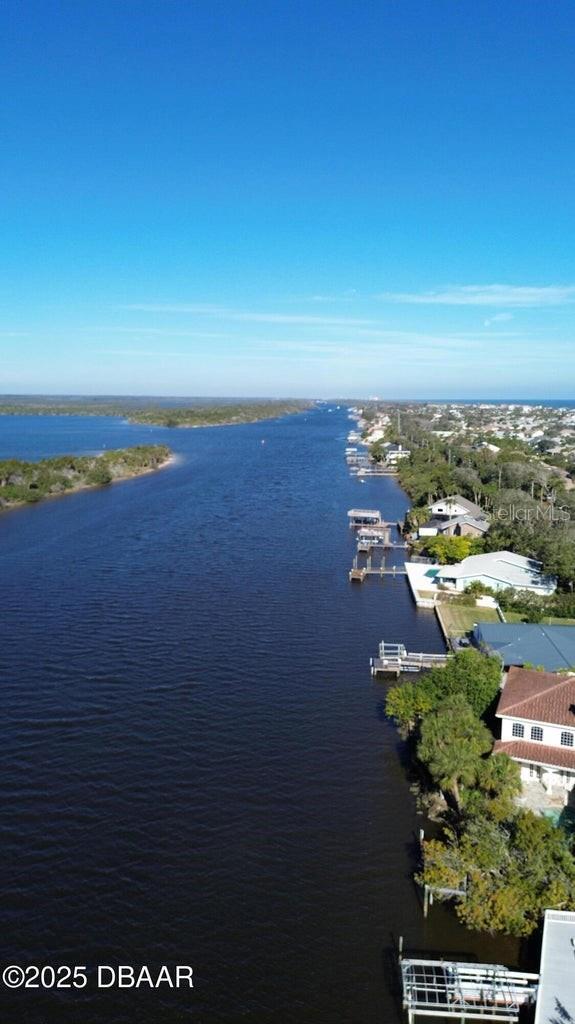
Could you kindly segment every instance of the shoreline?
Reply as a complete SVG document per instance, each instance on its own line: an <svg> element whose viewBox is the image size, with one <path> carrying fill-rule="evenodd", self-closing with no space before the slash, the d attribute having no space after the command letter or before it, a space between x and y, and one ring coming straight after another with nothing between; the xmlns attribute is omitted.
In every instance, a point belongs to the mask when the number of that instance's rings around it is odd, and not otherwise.
<svg viewBox="0 0 575 1024"><path fill-rule="evenodd" d="M119 475L108 482L104 484L92 483L83 483L72 489L63 491L59 493L47 494L43 496L37 501L19 501L4 505L0 505L0 518L6 513L27 508L38 507L47 501L64 498L89 490L103 490L117 483L121 483L155 473L177 463L177 456L172 453L166 460L154 467L148 467L139 472Z"/></svg>

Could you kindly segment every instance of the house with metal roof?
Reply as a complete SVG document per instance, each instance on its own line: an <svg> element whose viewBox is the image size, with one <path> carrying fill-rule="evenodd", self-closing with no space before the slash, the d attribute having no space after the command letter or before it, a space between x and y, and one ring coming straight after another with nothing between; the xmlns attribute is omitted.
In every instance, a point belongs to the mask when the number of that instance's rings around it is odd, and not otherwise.
<svg viewBox="0 0 575 1024"><path fill-rule="evenodd" d="M575 786L575 675L561 675L512 667L507 674L499 700L496 713L501 723L501 739L494 744L494 752L503 752L520 764L522 782L539 780L549 795L559 790L567 804L568 795Z"/></svg>
<svg viewBox="0 0 575 1024"><path fill-rule="evenodd" d="M556 577L545 575L542 570L542 563L510 551L505 550L469 556L455 565L441 566L436 577L437 583L454 590L463 591L470 583L479 582L493 590L500 590L511 588L518 590L527 590L543 596L550 596L558 586Z"/></svg>
<svg viewBox="0 0 575 1024"><path fill-rule="evenodd" d="M550 672L575 669L575 626L561 625L546 625L539 623L480 623L474 628L473 641L476 646L491 655L500 656L504 667L530 665L540 667Z"/></svg>

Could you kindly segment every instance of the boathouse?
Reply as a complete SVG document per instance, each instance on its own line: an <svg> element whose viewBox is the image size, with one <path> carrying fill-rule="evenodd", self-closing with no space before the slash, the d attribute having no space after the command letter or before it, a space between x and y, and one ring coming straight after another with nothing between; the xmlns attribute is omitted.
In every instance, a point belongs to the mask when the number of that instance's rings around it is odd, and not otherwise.
<svg viewBox="0 0 575 1024"><path fill-rule="evenodd" d="M383 521L380 510L366 509L350 509L347 514L349 521L351 527L360 527L378 525Z"/></svg>

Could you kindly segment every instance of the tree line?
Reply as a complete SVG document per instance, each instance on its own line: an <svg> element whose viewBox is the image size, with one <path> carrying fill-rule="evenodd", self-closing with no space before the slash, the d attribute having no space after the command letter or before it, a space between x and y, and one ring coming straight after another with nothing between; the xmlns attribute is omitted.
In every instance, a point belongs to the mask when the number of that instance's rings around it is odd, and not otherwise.
<svg viewBox="0 0 575 1024"><path fill-rule="evenodd" d="M164 445L142 445L118 450L112 450L96 456L84 456L64 455L33 462L12 459L0 461L0 509L24 503L35 503L49 496L65 494L89 486L104 486L118 479L134 476L158 468L170 458L170 449Z"/></svg>

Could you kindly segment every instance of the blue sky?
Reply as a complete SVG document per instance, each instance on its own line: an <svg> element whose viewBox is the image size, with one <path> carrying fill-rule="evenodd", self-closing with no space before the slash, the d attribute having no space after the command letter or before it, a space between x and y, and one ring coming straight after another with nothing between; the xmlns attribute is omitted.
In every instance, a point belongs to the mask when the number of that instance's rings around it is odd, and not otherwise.
<svg viewBox="0 0 575 1024"><path fill-rule="evenodd" d="M0 392L216 395L379 395L387 397L572 397L575 366L575 191L572 183L575 151L575 9L570 0L380 0L376 2L241 0L97 0L5 0L0 8L2 119L0 289Z"/></svg>

